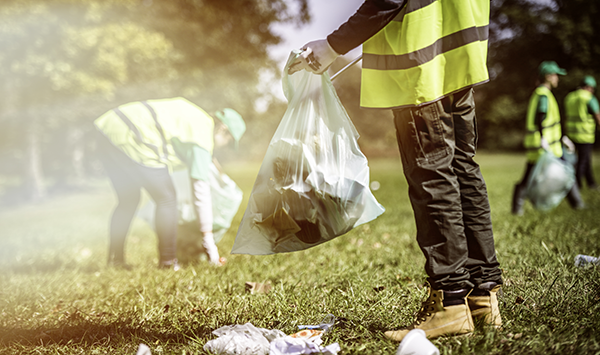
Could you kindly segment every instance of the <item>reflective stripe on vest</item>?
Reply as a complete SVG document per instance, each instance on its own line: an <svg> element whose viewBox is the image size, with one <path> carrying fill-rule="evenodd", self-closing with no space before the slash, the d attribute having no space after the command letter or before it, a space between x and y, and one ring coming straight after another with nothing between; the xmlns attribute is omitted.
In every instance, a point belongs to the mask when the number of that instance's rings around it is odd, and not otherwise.
<svg viewBox="0 0 600 355"><path fill-rule="evenodd" d="M372 108L394 108L406 106L416 106L432 102L447 95L488 80L488 73L486 65L489 28L489 0L408 0L406 5L396 18L378 33L363 44L363 60L361 90L361 106Z"/></svg>
<svg viewBox="0 0 600 355"><path fill-rule="evenodd" d="M551 152L558 157L562 157L562 146L561 142L562 134L560 123L560 114L559 107L555 98L551 91L546 86L538 86L530 99L527 113L526 126L527 131L524 142L524 146L527 150L527 156L528 162L533 163L537 161L543 152L541 145L541 138L539 130L536 124L536 119L538 103L541 96L546 96L548 100L548 110L545 118L542 123L542 133L544 137L549 144Z"/></svg>
<svg viewBox="0 0 600 355"><path fill-rule="evenodd" d="M212 154L214 146L213 136L214 122L211 116L199 107L183 98L171 98L169 99L149 100L146 104L139 102L134 102L119 106L117 110L110 110L95 120L94 125L118 148L135 161L145 166L152 167L162 167L166 166L171 170L177 170L184 165L175 152L171 140L176 136L181 142L196 144Z"/></svg>
<svg viewBox="0 0 600 355"><path fill-rule="evenodd" d="M590 144L595 143L595 135L596 123L593 116L588 112L588 105L592 98L592 93L586 90L579 89L568 94L565 99L565 109L566 119L565 128L567 136L575 143Z"/></svg>

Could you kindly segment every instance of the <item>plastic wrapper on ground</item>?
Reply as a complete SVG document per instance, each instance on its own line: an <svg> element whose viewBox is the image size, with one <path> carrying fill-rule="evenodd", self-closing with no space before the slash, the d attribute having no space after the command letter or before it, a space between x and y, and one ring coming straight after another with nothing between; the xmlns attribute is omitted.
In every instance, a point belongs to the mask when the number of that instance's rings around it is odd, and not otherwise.
<svg viewBox="0 0 600 355"><path fill-rule="evenodd" d="M262 255L303 250L326 242L346 233L357 226L375 219L385 210L376 200L369 188L369 169L366 158L360 150L357 142L358 134L340 101L327 74L321 75L301 71L291 75L284 75L283 84L288 103L288 107L269 145L255 183L231 253ZM288 62L288 66L297 54L292 53Z"/></svg>
<svg viewBox="0 0 600 355"><path fill-rule="evenodd" d="M552 152L545 151L535 164L527 184L527 196L535 208L543 211L547 211L556 207L565 197L569 192L575 183L575 173L572 165L554 156Z"/></svg>

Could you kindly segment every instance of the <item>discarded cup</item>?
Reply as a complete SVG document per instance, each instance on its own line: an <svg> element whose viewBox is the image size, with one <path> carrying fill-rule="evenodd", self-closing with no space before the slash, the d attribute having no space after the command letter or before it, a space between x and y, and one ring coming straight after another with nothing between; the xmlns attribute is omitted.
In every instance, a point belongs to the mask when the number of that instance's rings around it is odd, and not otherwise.
<svg viewBox="0 0 600 355"><path fill-rule="evenodd" d="M396 352L396 355L440 355L439 351L436 346L427 339L426 334L423 330L419 329L413 329L404 337L399 346Z"/></svg>
<svg viewBox="0 0 600 355"><path fill-rule="evenodd" d="M585 265L593 264L600 265L600 258L587 255L584 255L580 254L575 257L575 266L580 267L587 266Z"/></svg>
<svg viewBox="0 0 600 355"><path fill-rule="evenodd" d="M146 345L142 343L141 343L138 348L136 355L152 355L151 352L150 348Z"/></svg>

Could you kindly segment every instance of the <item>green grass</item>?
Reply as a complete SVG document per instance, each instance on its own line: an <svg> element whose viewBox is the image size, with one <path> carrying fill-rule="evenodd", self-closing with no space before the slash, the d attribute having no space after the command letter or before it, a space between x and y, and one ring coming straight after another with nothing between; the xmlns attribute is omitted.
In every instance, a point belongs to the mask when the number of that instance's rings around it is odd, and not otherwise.
<svg viewBox="0 0 600 355"><path fill-rule="evenodd" d="M94 182L87 191L52 198L38 205L7 208L0 211L0 354L135 354L140 342L149 345L153 354L205 354L201 347L214 336L211 331L225 325L246 323L291 333L297 331L297 325L318 323L328 312L338 317L338 324L324 339L325 344L339 342L343 354L394 354L398 344L384 339L383 331L411 323L425 292L424 259L415 240L415 225L399 160L371 161L371 178L380 182L381 188L373 193L388 210L376 220L330 242L302 252L267 256L229 255L259 164L225 166L227 172L245 192L245 199L231 229L219 245L220 252L228 258L228 264L220 269L192 259L185 247L190 241L181 239L180 259L184 260L184 268L178 272L157 270L156 235L140 220L133 224L127 244L127 257L135 269L128 271L106 267L108 221L115 198L107 181ZM572 262L576 254L600 255L600 224L597 212L600 205L600 192L584 189L582 193L588 208L582 211L573 211L566 202L547 214L534 210L527 203L524 217L511 216L509 209L513 185L522 175L525 158L516 155L480 154L478 158L488 185L498 254L506 283L500 305L505 327L498 331L478 327L473 336L441 338L433 341L443 354L600 354L600 268L575 268ZM268 282L274 287L268 295L245 293L245 281Z"/></svg>

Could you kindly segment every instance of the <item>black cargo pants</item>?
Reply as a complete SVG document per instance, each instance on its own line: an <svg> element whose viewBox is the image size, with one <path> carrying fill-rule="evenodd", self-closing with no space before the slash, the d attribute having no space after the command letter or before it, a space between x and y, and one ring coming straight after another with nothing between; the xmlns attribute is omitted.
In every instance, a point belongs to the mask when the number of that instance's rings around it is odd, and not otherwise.
<svg viewBox="0 0 600 355"><path fill-rule="evenodd" d="M469 88L431 104L394 110L394 118L403 168L409 187L409 196L414 212L417 229L417 241L426 258L425 267L430 285L434 289L450 290L476 287L482 283L490 281L502 284L501 271L496 257L488 197L485 183L478 165L473 159L476 149L477 133L473 89Z"/></svg>

